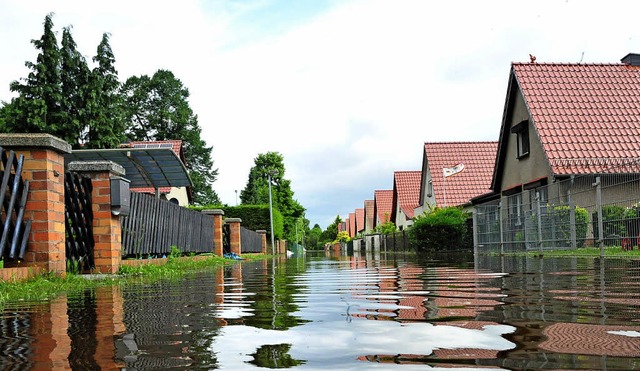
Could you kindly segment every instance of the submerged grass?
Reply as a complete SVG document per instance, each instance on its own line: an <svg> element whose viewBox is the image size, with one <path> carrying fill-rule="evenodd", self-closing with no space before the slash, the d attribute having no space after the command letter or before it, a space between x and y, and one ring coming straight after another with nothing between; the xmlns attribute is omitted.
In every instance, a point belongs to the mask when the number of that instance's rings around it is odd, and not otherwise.
<svg viewBox="0 0 640 371"><path fill-rule="evenodd" d="M198 260L182 258L169 257L164 265L148 264L136 267L122 265L117 275L100 275L86 276L70 273L63 277L48 273L23 281L0 281L0 309L10 302L14 303L27 302L39 302L51 300L62 293L72 293L102 286L117 285L125 285L133 283L138 283L142 280L148 282L165 279L171 279L183 277L204 270L217 268L238 262L237 260L227 259L218 256L212 255L207 258ZM256 254L244 257L248 260L264 259L269 256Z"/></svg>

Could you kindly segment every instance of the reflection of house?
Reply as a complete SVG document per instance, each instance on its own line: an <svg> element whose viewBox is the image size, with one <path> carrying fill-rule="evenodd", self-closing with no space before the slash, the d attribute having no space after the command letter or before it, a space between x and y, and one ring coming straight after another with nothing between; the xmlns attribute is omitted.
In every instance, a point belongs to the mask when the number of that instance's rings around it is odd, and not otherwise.
<svg viewBox="0 0 640 371"><path fill-rule="evenodd" d="M415 211L415 215L420 215L431 207L462 206L470 205L471 199L488 192L496 156L497 142L451 142L425 143L424 148L419 205Z"/></svg>
<svg viewBox="0 0 640 371"><path fill-rule="evenodd" d="M374 227L388 222L391 220L391 216L393 196L393 190L374 190L374 218L375 216Z"/></svg>
<svg viewBox="0 0 640 371"><path fill-rule="evenodd" d="M140 148L150 149L151 148L171 148L184 165L185 161L185 155L181 140L168 140L166 141L137 141L124 144L123 147ZM181 206L188 206L192 201L192 195L190 187L161 187L157 190L159 197L163 198L180 205ZM131 191L156 195L156 189L149 187L140 187L136 188L131 188ZM156 164L161 167L164 164Z"/></svg>
<svg viewBox="0 0 640 371"><path fill-rule="evenodd" d="M394 182L392 204L391 221L395 223L396 227L402 230L412 224L412 219L414 215L414 209L418 206L419 198L421 171L396 171L394 174Z"/></svg>
<svg viewBox="0 0 640 371"><path fill-rule="evenodd" d="M540 63L513 63L511 68L491 188L493 193L477 198L474 203L486 203L500 196L507 196L508 209L518 214L524 212L521 207L532 199L537 192L541 204L545 204L549 198L566 196L566 191L558 187L555 195L549 194L545 185L575 176L596 175L611 173L639 173L640 168L634 164L621 169L616 167L640 159L640 97L637 90L640 83L640 54L629 54L618 64ZM593 177L586 183L590 188Z"/></svg>

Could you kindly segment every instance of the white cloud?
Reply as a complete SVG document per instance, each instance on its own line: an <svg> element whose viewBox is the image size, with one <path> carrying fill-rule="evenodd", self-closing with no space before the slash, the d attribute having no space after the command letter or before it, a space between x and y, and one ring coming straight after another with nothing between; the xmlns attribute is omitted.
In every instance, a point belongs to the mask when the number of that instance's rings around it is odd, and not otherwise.
<svg viewBox="0 0 640 371"><path fill-rule="evenodd" d="M152 74L159 68L170 69L192 93L190 101L202 127L205 141L214 147L214 161L220 172L215 188L224 202L235 205L235 191L243 188L254 159L260 152L277 151L284 155L287 172L298 200L308 209L307 217L324 228L339 213L344 217L373 196L374 189L390 189L394 170L419 170L424 141L471 140L497 140L511 61L527 61L530 53L543 62L615 62L635 48L640 32L635 25L640 4L635 1L621 1L605 5L595 1L450 1L444 2L410 1L330 1L304 5L261 0L240 2L228 1L113 1L102 9L83 1L11 1L0 3L0 100L9 100L8 82L26 76L25 60L34 60L36 53L29 41L41 37L44 15L53 11L56 30L71 24L78 47L89 58L94 54L103 32L109 32L121 80L133 75Z"/></svg>

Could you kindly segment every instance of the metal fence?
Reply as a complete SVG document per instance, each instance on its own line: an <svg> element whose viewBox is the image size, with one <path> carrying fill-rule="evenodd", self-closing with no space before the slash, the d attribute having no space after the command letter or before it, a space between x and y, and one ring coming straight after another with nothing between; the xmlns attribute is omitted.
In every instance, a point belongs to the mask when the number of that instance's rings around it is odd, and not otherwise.
<svg viewBox="0 0 640 371"><path fill-rule="evenodd" d="M213 218L194 210L190 210L165 200L158 199L150 195L131 191L131 208L130 215L122 218L122 233L123 257L132 256L155 256L159 257L170 254L172 246L176 246L182 253L204 253L213 251Z"/></svg>
<svg viewBox="0 0 640 371"><path fill-rule="evenodd" d="M640 247L640 174L616 174L616 168L611 168L598 175L574 177L547 185L522 190L488 204L475 206L474 215L474 246L477 253L528 251L554 249L574 249L586 246L604 247L609 246L618 246L628 249Z"/></svg>
<svg viewBox="0 0 640 371"><path fill-rule="evenodd" d="M27 247L32 221L24 219L24 213L26 206L27 198L29 191L29 182L22 179L22 170L24 162L24 156L15 154L12 150L7 151L0 147L0 155L2 166L2 174L0 186L0 229L1 233L0 242L0 258L6 261L11 260L24 258Z"/></svg>

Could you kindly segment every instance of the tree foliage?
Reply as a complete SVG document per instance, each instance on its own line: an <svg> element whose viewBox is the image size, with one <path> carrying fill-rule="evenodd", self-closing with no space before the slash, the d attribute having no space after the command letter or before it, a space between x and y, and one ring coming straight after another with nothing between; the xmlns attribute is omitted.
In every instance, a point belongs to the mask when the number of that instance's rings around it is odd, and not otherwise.
<svg viewBox="0 0 640 371"><path fill-rule="evenodd" d="M125 101L125 118L128 123L126 134L129 139L138 141L183 140L187 169L193 183L194 203L198 205L213 204L220 204L219 197L212 187L217 177L218 170L213 167L213 161L211 157L212 147L206 145L205 141L201 137L201 129L198 123L198 119L188 103L189 91L172 72L165 70L159 70L151 77L146 75L131 77L123 84L122 91Z"/></svg>
<svg viewBox="0 0 640 371"><path fill-rule="evenodd" d="M108 103L104 96L117 95L119 84L113 64L114 58L110 53L110 65L102 62L101 50L111 50L105 35L98 49L99 54L94 60L98 62L98 67L91 72L84 57L77 49L70 27L63 28L60 48L53 27L53 13L45 16L43 36L31 42L39 52L36 62L24 62L30 71L27 77L11 83L9 89L19 95L4 105L0 113L0 127L3 131L12 132L49 133L66 141L76 148L83 146L95 148L103 148L116 147L124 139L122 122L118 121L120 109L118 105ZM110 83L105 85L100 79L102 72L106 69L111 70Z"/></svg>
<svg viewBox="0 0 640 371"><path fill-rule="evenodd" d="M294 193L291 189L291 181L284 178L285 173L284 160L283 156L277 152L269 152L265 154L259 154L254 160L254 165L250 170L246 186L241 192L240 197L242 204L269 204L269 188L268 181L271 176L272 188L272 197L273 207L278 209L282 213L284 221L284 238L293 242L296 238L296 224L300 218L303 218L305 210L294 198ZM308 220L305 223L308 229Z"/></svg>
<svg viewBox="0 0 640 371"><path fill-rule="evenodd" d="M319 242L324 245L326 243L336 240L338 232L338 225L342 223L343 221L339 215L337 215L333 223L330 224L322 233L320 237L320 241Z"/></svg>

